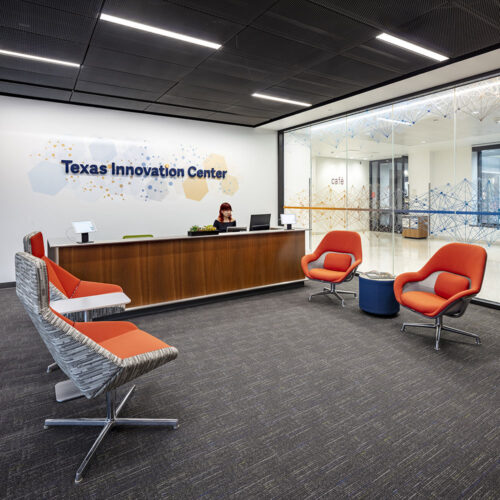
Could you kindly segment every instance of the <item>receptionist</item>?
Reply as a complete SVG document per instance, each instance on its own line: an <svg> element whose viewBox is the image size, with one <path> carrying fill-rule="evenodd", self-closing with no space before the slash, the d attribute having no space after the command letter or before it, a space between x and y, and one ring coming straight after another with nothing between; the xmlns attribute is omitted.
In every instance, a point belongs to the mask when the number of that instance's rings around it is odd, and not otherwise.
<svg viewBox="0 0 500 500"><path fill-rule="evenodd" d="M225 202L220 205L219 214L216 220L214 221L213 226L218 230L222 232L226 232L228 227L232 226L236 226L236 220L232 216L232 208L230 204Z"/></svg>

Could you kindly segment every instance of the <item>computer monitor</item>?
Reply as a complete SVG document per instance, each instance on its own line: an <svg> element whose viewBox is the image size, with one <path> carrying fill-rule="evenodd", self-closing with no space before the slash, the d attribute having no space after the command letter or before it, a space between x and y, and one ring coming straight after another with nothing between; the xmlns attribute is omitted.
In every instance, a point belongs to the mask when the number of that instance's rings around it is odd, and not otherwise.
<svg viewBox="0 0 500 500"><path fill-rule="evenodd" d="M271 214L251 214L250 224L249 231L267 230L271 229L270 228L270 222Z"/></svg>
<svg viewBox="0 0 500 500"><path fill-rule="evenodd" d="M292 229L292 224L295 224L296 222L296 218L295 214L281 214L281 222L282 224L287 226L287 229Z"/></svg>

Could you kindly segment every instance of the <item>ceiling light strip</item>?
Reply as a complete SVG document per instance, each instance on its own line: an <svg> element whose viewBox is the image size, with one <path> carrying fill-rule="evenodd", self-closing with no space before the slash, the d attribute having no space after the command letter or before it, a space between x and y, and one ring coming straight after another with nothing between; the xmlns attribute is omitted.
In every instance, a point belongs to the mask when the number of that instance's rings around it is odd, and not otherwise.
<svg viewBox="0 0 500 500"><path fill-rule="evenodd" d="M272 100L280 102L292 104L301 106L308 107L312 106L312 104L303 102L286 99L268 95L257 93L253 93L252 96L264 99Z"/></svg>
<svg viewBox="0 0 500 500"><path fill-rule="evenodd" d="M382 33L376 37L376 38L408 50L430 58L441 62L449 59L448 57L424 48L399 38L393 36L386 33Z"/></svg>
<svg viewBox="0 0 500 500"><path fill-rule="evenodd" d="M186 42L203 46L218 50L222 45L193 37L155 27L118 17L102 13L99 19L106 21L147 32L179 40Z"/></svg>
<svg viewBox="0 0 500 500"><path fill-rule="evenodd" d="M61 60L36 56L24 53L20 53L6 50L0 49L0 54L15 57L29 59L38 61L68 66L73 67L80 67L80 64L75 63Z"/></svg>

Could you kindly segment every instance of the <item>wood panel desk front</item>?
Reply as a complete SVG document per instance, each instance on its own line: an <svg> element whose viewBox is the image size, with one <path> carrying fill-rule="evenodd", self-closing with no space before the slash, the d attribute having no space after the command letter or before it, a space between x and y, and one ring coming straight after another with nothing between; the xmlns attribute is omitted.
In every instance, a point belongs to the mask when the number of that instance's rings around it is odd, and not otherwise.
<svg viewBox="0 0 500 500"><path fill-rule="evenodd" d="M178 236L105 241L83 244L53 239L48 242L50 258L75 275L84 280L118 284L131 299L130 307L147 306L169 302L249 289L283 283L303 281L304 276L299 262L305 251L305 230L271 230L196 237Z"/></svg>

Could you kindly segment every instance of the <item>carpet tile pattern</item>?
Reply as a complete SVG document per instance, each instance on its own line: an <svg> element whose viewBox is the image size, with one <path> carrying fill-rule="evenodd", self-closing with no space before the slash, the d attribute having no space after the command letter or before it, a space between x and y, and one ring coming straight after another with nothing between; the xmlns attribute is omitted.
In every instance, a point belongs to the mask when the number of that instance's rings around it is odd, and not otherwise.
<svg viewBox="0 0 500 500"><path fill-rule="evenodd" d="M107 437L91 463L80 486L73 483L74 473L99 432L91 428L43 428L44 417L105 416L104 398L76 400L60 404L54 401L53 385L65 377L59 370L47 375L44 369L52 360L12 289L0 289L0 364L2 371L0 401L0 498L4 498L235 499L425 499L500 499L500 311L472 305L461 319L449 319L447 323L482 334L480 347L463 337L444 332L439 353L433 350L432 330L409 328L407 333L399 332L402 321L422 321L405 309L397 317L381 318L361 313L356 299L346 298L345 309L334 298L321 296L308 303L307 294L320 286L309 282L302 288L235 299L141 317L133 320L140 328L179 348L178 359L136 380L137 390L121 414L125 417L156 417L179 418L180 429L114 428ZM345 287L356 288L356 279Z"/></svg>

